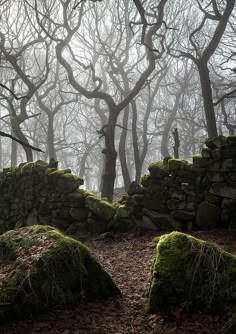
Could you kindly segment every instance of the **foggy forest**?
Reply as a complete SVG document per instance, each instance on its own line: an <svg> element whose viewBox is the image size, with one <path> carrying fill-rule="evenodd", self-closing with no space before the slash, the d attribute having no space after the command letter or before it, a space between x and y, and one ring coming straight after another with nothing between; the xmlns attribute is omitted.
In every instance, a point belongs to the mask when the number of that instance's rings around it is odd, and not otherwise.
<svg viewBox="0 0 236 334"><path fill-rule="evenodd" d="M157 6L156 1L80 1L1 1L1 45L1 91L0 126L2 131L43 151L35 151L5 137L1 137L0 168L37 159L47 160L53 158L59 161L62 167L70 166L75 173L84 179L86 188L103 192L104 196L111 197L112 189L101 189L105 187L128 187L130 181L139 180L149 163L166 156L173 156L174 137L172 133L177 127L181 144L179 154L185 160L197 152L206 138L220 134L233 134L236 126L234 109L235 77L235 24L234 1L187 1L161 1ZM103 187L101 180L103 174Z"/></svg>
<svg viewBox="0 0 236 334"><path fill-rule="evenodd" d="M53 333L70 334L136 334L186 334L195 333L236 334L235 300L236 286L236 146L236 0L0 0L0 333L7 334ZM42 318L31 319L40 313Z"/></svg>

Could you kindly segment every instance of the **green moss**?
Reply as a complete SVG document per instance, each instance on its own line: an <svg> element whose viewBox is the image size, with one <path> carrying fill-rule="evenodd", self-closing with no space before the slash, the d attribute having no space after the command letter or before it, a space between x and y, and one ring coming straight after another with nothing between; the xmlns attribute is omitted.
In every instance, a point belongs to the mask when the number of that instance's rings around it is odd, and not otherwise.
<svg viewBox="0 0 236 334"><path fill-rule="evenodd" d="M168 156L166 157L164 157L163 162L163 164L164 166L168 166L168 161L174 157Z"/></svg>
<svg viewBox="0 0 236 334"><path fill-rule="evenodd" d="M161 161L157 161L155 162L150 164L148 168L163 168L164 164L163 166L163 161L159 160Z"/></svg>
<svg viewBox="0 0 236 334"><path fill-rule="evenodd" d="M0 236L0 304L6 306L0 309L0 322L9 319L13 316L15 318L26 318L42 310L66 304L76 304L84 300L93 300L99 298L106 298L120 293L111 278L91 255L87 247L75 240L65 236L57 230L48 226L33 226L10 231Z"/></svg>
<svg viewBox="0 0 236 334"><path fill-rule="evenodd" d="M59 177L62 175L67 174L71 174L71 169L65 169L55 170L54 167L52 172L48 174L48 177L54 177L52 176Z"/></svg>
<svg viewBox="0 0 236 334"><path fill-rule="evenodd" d="M121 204L122 205L123 205L127 206L129 198L128 194L124 194L114 202L112 204L114 208L119 208Z"/></svg>
<svg viewBox="0 0 236 334"><path fill-rule="evenodd" d="M149 187L151 184L151 179L150 175L146 174L142 176L140 180L141 185L145 188Z"/></svg>
<svg viewBox="0 0 236 334"><path fill-rule="evenodd" d="M44 161L40 160L36 160L38 161L34 162L33 171L37 173L38 172L44 171L44 172L46 171L48 167L48 163Z"/></svg>
<svg viewBox="0 0 236 334"><path fill-rule="evenodd" d="M201 160L202 158L202 154L196 154L191 157L195 160Z"/></svg>
<svg viewBox="0 0 236 334"><path fill-rule="evenodd" d="M221 135L216 137L210 138L209 138L205 141L205 145L209 148L212 149L219 148L225 145L227 138L225 136Z"/></svg>
<svg viewBox="0 0 236 334"><path fill-rule="evenodd" d="M93 196L89 196L87 197L86 198L86 207L89 209L99 217L106 221L110 221L114 216L116 214L116 210L114 206L110 203Z"/></svg>
<svg viewBox="0 0 236 334"><path fill-rule="evenodd" d="M170 171L181 170L185 169L188 164L189 164L188 161L180 159L172 159L174 158L170 159L169 158L168 165Z"/></svg>
<svg viewBox="0 0 236 334"><path fill-rule="evenodd" d="M21 169L21 175L31 175L33 170L34 164L33 162L29 162L25 164L24 164Z"/></svg>
<svg viewBox="0 0 236 334"><path fill-rule="evenodd" d="M231 301L232 296L236 291L236 257L218 248L212 244L179 232L174 232L169 234L162 236L157 240L156 252L151 273L150 286L148 294L148 302L146 308L146 313L155 313L164 310L169 310L175 308L185 309L194 311L198 310L203 311L216 311L223 310Z"/></svg>
<svg viewBox="0 0 236 334"><path fill-rule="evenodd" d="M161 178L168 175L169 174L168 169L168 165L164 164L163 165L163 161L157 161L149 165L148 169L152 178Z"/></svg>

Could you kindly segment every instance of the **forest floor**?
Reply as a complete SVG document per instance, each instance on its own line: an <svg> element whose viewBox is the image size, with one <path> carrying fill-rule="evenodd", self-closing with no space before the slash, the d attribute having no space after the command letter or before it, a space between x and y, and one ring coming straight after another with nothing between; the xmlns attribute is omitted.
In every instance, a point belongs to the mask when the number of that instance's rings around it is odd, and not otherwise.
<svg viewBox="0 0 236 334"><path fill-rule="evenodd" d="M102 265L110 274L122 292L122 298L97 302L95 303L84 304L72 309L58 310L40 315L34 320L16 323L12 323L0 327L0 334L106 334L188 334L193 333L202 334L219 333L222 326L231 314L213 315L199 314L188 314L180 312L176 312L172 314L160 314L144 317L144 307L146 300L145 294L147 289L151 263L154 252L154 246L151 239L157 234L149 234L141 236L126 234L120 234L115 236L115 240L95 240L95 237L84 236L79 239L87 245ZM221 247L230 252L236 254L236 231L222 231L203 232L193 232L194 236L217 243Z"/></svg>

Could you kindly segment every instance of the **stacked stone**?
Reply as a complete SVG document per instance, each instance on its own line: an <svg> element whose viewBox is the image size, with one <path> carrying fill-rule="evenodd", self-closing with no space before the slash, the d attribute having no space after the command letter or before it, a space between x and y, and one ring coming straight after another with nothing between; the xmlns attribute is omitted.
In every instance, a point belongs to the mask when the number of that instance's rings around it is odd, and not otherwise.
<svg viewBox="0 0 236 334"><path fill-rule="evenodd" d="M143 204L145 193L144 189L141 185L134 181L130 185L127 194L124 194L118 201L113 204L116 210L116 213L113 218L109 225L109 229L113 231L123 232L130 231L134 231L138 229L146 230L151 228L148 226L143 226L142 214Z"/></svg>
<svg viewBox="0 0 236 334"><path fill-rule="evenodd" d="M150 175L143 177L141 182L146 191L144 202L143 215L143 219L153 223L157 230L191 230L195 220L197 204L203 199L202 188L205 181L204 173L205 169L195 164L191 164L184 160L168 158L165 158L163 162L152 163L149 167Z"/></svg>
<svg viewBox="0 0 236 334"><path fill-rule="evenodd" d="M81 179L73 175L69 169L59 170L55 167L51 168L50 164L40 160L39 161L20 164L18 167L5 168L0 174L1 199L0 202L0 224L1 232L17 227L39 224L47 224L61 228L67 228L73 220L72 211L78 208L85 207L85 198L82 191L78 189L83 182Z"/></svg>
<svg viewBox="0 0 236 334"><path fill-rule="evenodd" d="M174 159L169 157L161 161L155 162L148 167L150 175L144 175L141 180L141 186L135 182L132 182L127 195L122 198L117 204L117 213L114 220L114 227L118 230L127 230L132 229L160 231L185 230L191 230L195 223L196 211L199 204L204 198L204 188L207 183L206 174L206 170L198 158L195 158L193 165L184 160Z"/></svg>
<svg viewBox="0 0 236 334"><path fill-rule="evenodd" d="M77 232L84 232L101 233L109 230L109 225L116 213L116 209L104 199L100 199L93 194L78 188L83 184L83 180L72 174L70 169L57 169L57 164L47 163L40 160L39 161L20 164L18 167L5 168L0 174L0 186L2 196L0 202L0 233L5 232L7 230L25 226L29 226L39 224L52 226L62 230L69 234L73 234Z"/></svg>
<svg viewBox="0 0 236 334"><path fill-rule="evenodd" d="M100 199L93 194L78 188L83 182L80 178L72 174L70 169L59 170L56 163L47 163L43 161L24 163L16 167L5 168L0 174L1 197L0 202L0 232L19 227L40 224L47 224L61 229L72 234L77 232L86 231L94 233L102 233L108 231L116 231L123 232L133 230L169 231L173 230L188 231L193 228L210 229L217 227L236 228L236 136L220 136L206 141L206 145L202 150L202 154L193 156L193 163L178 159L166 158L162 161L155 162L149 166L149 174L142 177L141 185L136 182L132 182L127 193L119 200L111 205L106 199Z"/></svg>
<svg viewBox="0 0 236 334"><path fill-rule="evenodd" d="M193 156L193 163L178 159L166 158L162 161L155 162L149 166L150 175L144 175L141 180L143 196L141 205L136 212L136 217L139 215L142 219L141 226L151 230L190 230L194 227L199 229L211 229L217 227L226 227L235 228L236 224L236 136L230 136L228 137L221 136L207 140L206 145L202 150L202 154ZM128 212L131 212L129 204L136 201L132 198L138 194L132 193L127 200ZM133 218L131 213L128 218ZM140 224L138 219L136 223Z"/></svg>
<svg viewBox="0 0 236 334"><path fill-rule="evenodd" d="M196 221L197 226L203 228L213 228L217 227L236 228L236 136L227 136L229 137L220 136L206 141L206 148L203 148L202 153L202 160L205 163L208 182L208 187L205 188L205 197L203 202L198 206Z"/></svg>

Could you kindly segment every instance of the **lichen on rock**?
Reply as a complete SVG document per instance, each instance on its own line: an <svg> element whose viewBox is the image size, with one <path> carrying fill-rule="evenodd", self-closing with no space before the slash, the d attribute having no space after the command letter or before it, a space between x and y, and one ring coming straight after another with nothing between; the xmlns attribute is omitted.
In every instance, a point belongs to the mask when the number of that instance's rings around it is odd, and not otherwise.
<svg viewBox="0 0 236 334"><path fill-rule="evenodd" d="M42 310L69 304L77 304L82 301L91 300L119 295L120 291L110 277L90 253L87 247L78 241L68 237L52 227L35 225L37 226L26 227L10 231L0 236L0 303L2 307L0 309L0 322L8 320L12 318L16 319L27 318L37 313Z"/></svg>
<svg viewBox="0 0 236 334"><path fill-rule="evenodd" d="M163 236L154 241L157 243L153 264L151 271L150 285L148 293L148 301L146 307L146 314L156 313L160 311L169 311L178 308L184 309L190 311L205 311L212 312L224 310L230 303L236 291L236 257L222 250L216 246L210 243L179 232L173 232Z"/></svg>

